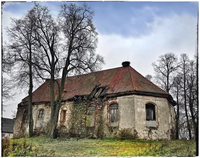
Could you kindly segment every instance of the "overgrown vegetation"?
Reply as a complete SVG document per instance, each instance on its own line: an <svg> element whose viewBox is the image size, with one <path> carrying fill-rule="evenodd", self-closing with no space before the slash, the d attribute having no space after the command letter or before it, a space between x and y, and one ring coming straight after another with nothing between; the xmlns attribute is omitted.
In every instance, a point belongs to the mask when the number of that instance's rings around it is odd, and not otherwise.
<svg viewBox="0 0 200 158"><path fill-rule="evenodd" d="M161 141L154 141L134 139L130 140L122 140L114 138L92 139L80 139L78 140L73 138L67 139L69 138L64 138L50 139L43 135L37 137L18 139L12 139L7 142L2 142L2 156L62 156L68 157L75 156L96 156L100 157L105 156L163 156L196 156L196 143L193 141L183 140Z"/></svg>
<svg viewBox="0 0 200 158"><path fill-rule="evenodd" d="M132 140L136 138L128 129L124 129L120 131L117 137L117 139L124 140Z"/></svg>
<svg viewBox="0 0 200 158"><path fill-rule="evenodd" d="M21 157L28 156L37 156L37 152L36 151L32 145L32 144L26 142L28 141L24 140L15 140L15 141L7 139L2 139L2 156L23 156Z"/></svg>

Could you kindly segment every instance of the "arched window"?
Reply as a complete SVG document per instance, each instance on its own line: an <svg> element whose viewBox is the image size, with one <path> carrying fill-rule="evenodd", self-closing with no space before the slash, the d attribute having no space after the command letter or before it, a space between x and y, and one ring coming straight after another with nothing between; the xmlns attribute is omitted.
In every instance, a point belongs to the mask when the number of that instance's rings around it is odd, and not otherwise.
<svg viewBox="0 0 200 158"><path fill-rule="evenodd" d="M96 106L97 105L91 104L87 107L87 117L86 126L89 127L94 127L95 116L95 112Z"/></svg>
<svg viewBox="0 0 200 158"><path fill-rule="evenodd" d="M67 110L61 110L60 116L60 120L61 122L65 122L66 120L66 116Z"/></svg>
<svg viewBox="0 0 200 158"><path fill-rule="evenodd" d="M150 103L146 104L146 120L149 121L155 121L156 120L155 113L155 105L154 105Z"/></svg>
<svg viewBox="0 0 200 158"><path fill-rule="evenodd" d="M26 110L23 115L23 123L28 123L28 111Z"/></svg>
<svg viewBox="0 0 200 158"><path fill-rule="evenodd" d="M44 109L40 109L39 111L38 118L41 119L44 117Z"/></svg>
<svg viewBox="0 0 200 158"><path fill-rule="evenodd" d="M118 123L119 118L118 113L118 104L116 103L112 104L109 106L109 113L110 123Z"/></svg>

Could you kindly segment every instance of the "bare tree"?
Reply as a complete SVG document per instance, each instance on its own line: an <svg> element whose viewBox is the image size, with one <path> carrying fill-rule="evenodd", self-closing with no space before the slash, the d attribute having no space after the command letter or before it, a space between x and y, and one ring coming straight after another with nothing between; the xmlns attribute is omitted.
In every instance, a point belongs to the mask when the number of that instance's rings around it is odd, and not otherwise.
<svg viewBox="0 0 200 158"><path fill-rule="evenodd" d="M194 138L196 141L197 133L197 117L195 116L199 115L197 113L198 103L197 105L198 96L196 94L197 85L196 80L196 63L194 61L190 61L189 66L189 70L186 81L187 83L187 87L188 91L187 96L188 100L188 104L191 116L192 127L193 127Z"/></svg>
<svg viewBox="0 0 200 158"><path fill-rule="evenodd" d="M157 65L156 63L152 63L153 68L154 66L154 70L156 73L156 78L158 83L162 88L168 92L169 92L173 84L173 79L172 81L173 75L173 73L177 70L178 66L177 63L177 59L173 53L168 53L164 55L162 55L160 56L158 62L157 60Z"/></svg>
<svg viewBox="0 0 200 158"><path fill-rule="evenodd" d="M183 85L183 94L184 104L185 112L187 123L187 127L189 134L189 139L193 138L192 137L191 132L191 127L189 121L189 115L187 107L187 77L186 79L189 69L189 64L188 66L189 60L189 59L187 55L185 54L181 54L181 59L180 64L181 74L183 77L183 81L182 79Z"/></svg>
<svg viewBox="0 0 200 158"><path fill-rule="evenodd" d="M180 111L179 107L180 105L180 96L181 88L180 84L182 79L182 76L180 75L178 75L174 77L173 89L173 93L176 97L176 104L177 102L176 107L176 139L179 139L179 119L180 113L179 115Z"/></svg>
<svg viewBox="0 0 200 158"><path fill-rule="evenodd" d="M29 136L30 138L33 134L33 128L32 107L32 99L33 83L32 56L34 52L34 44L35 38L33 32L34 34L35 24L34 26L35 20L33 16L32 17L33 13L31 9L23 18L19 19L12 19L12 24L10 28L7 28L7 33L9 37L9 44L5 45L7 50L4 55L8 57L6 59L7 65L13 66L12 67L12 77L15 78L16 84L16 85L24 87L29 87L28 93L29 95L28 114L29 132Z"/></svg>
<svg viewBox="0 0 200 158"><path fill-rule="evenodd" d="M42 6L36 3L33 9L34 11L34 15L36 19L35 24L37 29L35 31L35 37L36 43L35 45L39 53L38 55L34 57L35 62L34 65L38 71L38 75L43 79L50 77L50 95L49 93L51 100L51 121L53 117L54 119L55 103L55 80L57 76L58 78L59 71L62 67L59 67L59 62L62 62L62 59L60 58L59 43L60 40L59 35L59 30L58 26L51 15L50 16L50 11L46 6Z"/></svg>
<svg viewBox="0 0 200 158"><path fill-rule="evenodd" d="M59 17L59 28L57 22L51 17L50 12L47 7L35 3L34 9L34 15L36 19L35 24L36 28L34 33L35 35L35 46L40 53L33 57L36 62L32 65L42 73L38 73L39 76L44 79L48 75L50 78L51 113L51 126L50 137L55 139L57 131L56 130L59 110L61 105L63 89L64 89L65 80L69 73L81 73L89 71L94 71L100 68L100 65L104 62L102 57L95 54L96 45L97 41L97 33L95 28L92 22L93 13L87 5L85 4L79 7L74 4L68 5L63 4ZM57 77L58 79L60 70L62 73L61 82L57 82ZM55 99L55 87L58 91L58 95ZM61 39L62 35L64 37Z"/></svg>
<svg viewBox="0 0 200 158"><path fill-rule="evenodd" d="M65 80L69 72L71 71L80 73L88 71L94 71L99 68L100 64L104 62L103 58L100 56L95 54L96 45L97 41L97 34L96 29L92 23L93 13L88 6L84 2L83 6L78 6L74 4L67 5L65 4L60 7L62 8L59 15L59 23L64 34L64 42L65 47L64 48L65 52L64 61L64 66L62 69L62 75L61 82L58 87L58 95L55 102L52 113L54 113L53 118L51 118L51 128L50 137L55 139L57 131L56 130L58 119L59 110L61 105L63 89L64 89Z"/></svg>

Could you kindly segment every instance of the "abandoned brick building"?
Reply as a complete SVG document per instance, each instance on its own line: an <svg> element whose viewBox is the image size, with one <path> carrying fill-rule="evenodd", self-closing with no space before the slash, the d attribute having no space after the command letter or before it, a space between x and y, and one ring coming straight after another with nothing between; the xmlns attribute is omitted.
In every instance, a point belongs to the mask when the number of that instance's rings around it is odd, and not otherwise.
<svg viewBox="0 0 200 158"><path fill-rule="evenodd" d="M170 94L155 85L144 77L130 66L130 62L123 62L121 67L75 76L67 77L63 94L63 99L59 113L58 124L57 128L59 132L64 134L73 133L83 136L93 135L94 136L98 136L99 132L105 136L112 136L117 135L120 131L125 130L131 133L141 139L172 139L174 135L175 125L175 114L174 109L175 103ZM33 117L34 123L33 127L35 132L48 133L48 129L50 118L51 109L50 104L50 81L46 80L40 87L33 92ZM22 137L27 135L28 131L27 115L28 97L26 97L18 105L17 115L14 127L14 137ZM82 112L75 114L78 108L83 109Z"/></svg>

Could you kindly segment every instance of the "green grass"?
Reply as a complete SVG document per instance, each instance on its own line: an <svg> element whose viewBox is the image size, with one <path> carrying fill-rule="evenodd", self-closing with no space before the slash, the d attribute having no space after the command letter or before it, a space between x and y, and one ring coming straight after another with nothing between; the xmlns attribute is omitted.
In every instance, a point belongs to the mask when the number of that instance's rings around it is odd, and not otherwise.
<svg viewBox="0 0 200 158"><path fill-rule="evenodd" d="M115 156L125 157L126 156L184 156L196 156L196 143L193 141L182 140L162 141L148 141L136 139L132 140L122 140L124 141L109 138L101 140L99 139L80 139L78 140L74 138L69 139L65 138L51 139L44 136L40 136L38 137L27 138L19 139L11 139L11 143L22 142L26 141L26 143L30 144L34 153L35 150L34 156L63 156L67 157L76 156L80 157L85 156L89 157L90 156L106 157Z"/></svg>

